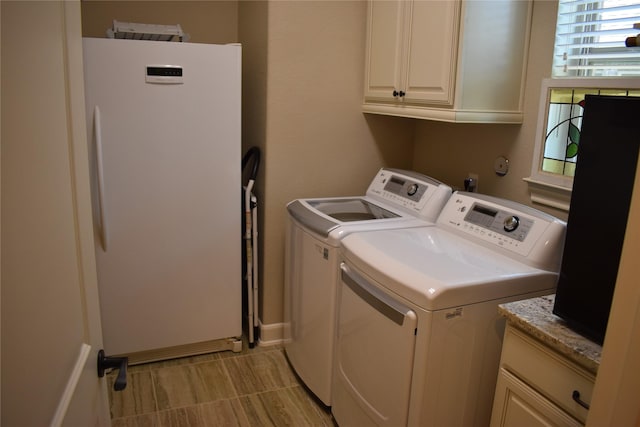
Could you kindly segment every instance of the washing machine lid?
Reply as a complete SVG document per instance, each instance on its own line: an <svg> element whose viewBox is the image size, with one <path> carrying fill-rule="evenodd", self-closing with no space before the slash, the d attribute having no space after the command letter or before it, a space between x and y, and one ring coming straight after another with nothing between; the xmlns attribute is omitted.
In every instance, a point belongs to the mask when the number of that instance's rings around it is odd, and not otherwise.
<svg viewBox="0 0 640 427"><path fill-rule="evenodd" d="M288 214L304 227L322 237L329 238L330 234L337 241L347 232L399 227L398 223L417 218L425 222L416 222L415 226L434 223L452 193L452 188L425 175L403 170L381 168L370 184L365 195L352 197L317 198L297 199L287 205ZM336 235L335 230L341 230L340 235Z"/></svg>
<svg viewBox="0 0 640 427"><path fill-rule="evenodd" d="M557 274L534 268L453 234L436 227L421 227L408 229L385 230L351 234L342 240L342 254L347 264L353 266L385 288L408 301L427 310L438 310L549 289L551 293L555 286Z"/></svg>
<svg viewBox="0 0 640 427"><path fill-rule="evenodd" d="M366 196L359 197L344 197L309 199L297 199L287 205L288 213L305 228L323 237L328 237L332 231L348 226L348 230L366 231L386 227L382 224L388 223L397 229L399 221L416 220L416 216L398 210L373 200ZM421 221L419 225L425 225L427 222Z"/></svg>
<svg viewBox="0 0 640 427"><path fill-rule="evenodd" d="M389 210L381 206L375 204L362 198L348 198L346 199L326 199L308 200L307 203L313 208L327 215L332 218L342 222L364 221L399 217L400 215Z"/></svg>

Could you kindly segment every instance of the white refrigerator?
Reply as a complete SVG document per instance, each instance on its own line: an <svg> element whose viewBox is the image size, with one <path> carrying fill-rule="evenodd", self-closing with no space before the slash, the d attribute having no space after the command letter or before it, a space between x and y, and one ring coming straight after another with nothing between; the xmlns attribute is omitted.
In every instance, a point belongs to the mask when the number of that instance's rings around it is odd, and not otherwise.
<svg viewBox="0 0 640 427"><path fill-rule="evenodd" d="M242 336L241 194L241 46L186 43L84 38L83 42L86 108L92 182L97 268L105 353L114 355L150 353L149 360L162 359L157 354L177 355L164 349L178 349L178 354L206 352L210 341Z"/></svg>

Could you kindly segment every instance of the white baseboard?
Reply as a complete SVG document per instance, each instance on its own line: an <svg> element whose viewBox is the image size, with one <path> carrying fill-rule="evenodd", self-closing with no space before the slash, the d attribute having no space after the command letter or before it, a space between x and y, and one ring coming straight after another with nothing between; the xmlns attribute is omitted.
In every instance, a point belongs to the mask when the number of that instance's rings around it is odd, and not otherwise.
<svg viewBox="0 0 640 427"><path fill-rule="evenodd" d="M260 336L258 344L260 346L273 346L278 345L283 343L283 337L284 323L264 324L260 321L259 325L260 331Z"/></svg>

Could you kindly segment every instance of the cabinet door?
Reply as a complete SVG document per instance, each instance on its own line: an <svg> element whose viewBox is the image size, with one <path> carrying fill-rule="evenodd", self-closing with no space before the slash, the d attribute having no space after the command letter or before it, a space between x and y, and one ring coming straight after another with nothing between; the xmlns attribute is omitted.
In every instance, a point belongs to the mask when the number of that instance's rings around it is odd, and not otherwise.
<svg viewBox="0 0 640 427"><path fill-rule="evenodd" d="M553 426L572 427L578 427L583 425L509 372L501 368L498 377L490 427L549 427Z"/></svg>
<svg viewBox="0 0 640 427"><path fill-rule="evenodd" d="M407 4L406 20L408 27L405 38L406 54L402 87L406 93L404 102L433 104L451 106L454 102L461 1L439 1L417 1Z"/></svg>
<svg viewBox="0 0 640 427"><path fill-rule="evenodd" d="M400 90L402 45L404 1L369 1L368 8L367 43L365 73L365 99L373 100L394 101L393 91Z"/></svg>

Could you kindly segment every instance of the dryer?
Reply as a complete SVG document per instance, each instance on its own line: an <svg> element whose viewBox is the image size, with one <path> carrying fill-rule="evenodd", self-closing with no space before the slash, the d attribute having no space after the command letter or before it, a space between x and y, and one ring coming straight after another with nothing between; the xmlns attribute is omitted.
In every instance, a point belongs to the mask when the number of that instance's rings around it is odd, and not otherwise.
<svg viewBox="0 0 640 427"><path fill-rule="evenodd" d="M332 414L340 427L371 425L384 426L484 426L489 424L505 323L496 310L501 303L553 293L560 265L566 223L556 218L526 206L476 193L455 192L442 210L435 227L427 227L354 233L343 238L340 253L336 354L334 369Z"/></svg>
<svg viewBox="0 0 640 427"><path fill-rule="evenodd" d="M330 406L332 401L331 394L335 330L336 291L339 278L338 249L343 238L351 233L360 231L414 227L433 225L444 205L453 192L450 187L430 177L410 171L382 168L377 173L363 196L308 199L294 200L287 205L287 224L285 250L284 323L284 342L285 352L292 367L305 384L325 405Z"/></svg>

